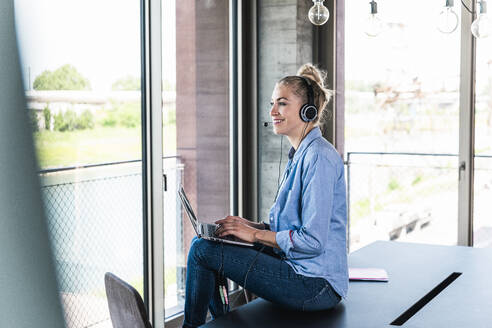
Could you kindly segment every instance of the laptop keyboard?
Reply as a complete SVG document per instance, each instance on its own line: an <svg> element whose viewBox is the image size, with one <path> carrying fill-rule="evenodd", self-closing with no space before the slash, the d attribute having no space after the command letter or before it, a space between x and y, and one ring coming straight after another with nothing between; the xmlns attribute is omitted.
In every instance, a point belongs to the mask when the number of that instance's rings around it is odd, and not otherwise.
<svg viewBox="0 0 492 328"><path fill-rule="evenodd" d="M210 236L215 236L215 234L216 226L214 225L206 225L207 231L207 235Z"/></svg>
<svg viewBox="0 0 492 328"><path fill-rule="evenodd" d="M235 241L237 239L233 236L229 235L230 236L219 237L215 235L215 233L217 226L210 224L206 224L208 225L205 225L207 232L207 236L214 237L227 240Z"/></svg>

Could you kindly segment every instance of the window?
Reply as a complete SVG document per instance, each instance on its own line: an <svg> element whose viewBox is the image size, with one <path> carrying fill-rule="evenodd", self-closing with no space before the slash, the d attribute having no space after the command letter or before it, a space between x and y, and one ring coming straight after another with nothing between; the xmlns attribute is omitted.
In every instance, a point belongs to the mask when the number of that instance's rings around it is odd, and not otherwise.
<svg viewBox="0 0 492 328"><path fill-rule="evenodd" d="M473 222L474 226L474 238L473 245L477 247L488 247L492 246L492 221L490 217L492 210L490 199L492 199L492 89L492 40L490 37L483 39L477 39L476 79L475 106L475 160L474 183L474 218Z"/></svg>
<svg viewBox="0 0 492 328"><path fill-rule="evenodd" d="M460 28L450 34L443 34L437 28L437 18L445 2L413 1L390 1L380 0L377 6L384 28L377 37L366 36L368 24L360 24L369 16L370 8L369 4L350 1L345 1L346 37L346 103L345 144L347 165L350 223L350 249L354 250L378 239L445 244L457 244L458 196L459 98L460 76ZM457 3L453 9L460 15L460 7Z"/></svg>
<svg viewBox="0 0 492 328"><path fill-rule="evenodd" d="M106 327L110 324L104 285L104 273L110 271L130 283L143 295L144 276L143 272L142 181L141 145L140 42L140 3L136 1L69 1L63 0L37 1L15 0L16 21L22 60L27 101L40 166L39 173L51 239L53 244L61 299L68 327Z"/></svg>

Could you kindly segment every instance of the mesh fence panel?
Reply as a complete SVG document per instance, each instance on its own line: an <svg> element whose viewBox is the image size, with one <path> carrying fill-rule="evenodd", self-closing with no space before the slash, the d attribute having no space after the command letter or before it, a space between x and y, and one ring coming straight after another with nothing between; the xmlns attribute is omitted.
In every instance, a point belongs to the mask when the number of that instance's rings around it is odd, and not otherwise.
<svg viewBox="0 0 492 328"><path fill-rule="evenodd" d="M49 229L55 257L60 292L67 326L75 328L90 327L109 320L109 315L104 284L104 273L109 271L114 273L135 286L143 296L142 198L141 173L46 185L42 188Z"/></svg>
<svg viewBox="0 0 492 328"><path fill-rule="evenodd" d="M375 240L395 240L443 244L457 244L458 183L458 157L454 155L371 153L351 153L348 157L347 165L348 199L350 226L350 251L355 250Z"/></svg>

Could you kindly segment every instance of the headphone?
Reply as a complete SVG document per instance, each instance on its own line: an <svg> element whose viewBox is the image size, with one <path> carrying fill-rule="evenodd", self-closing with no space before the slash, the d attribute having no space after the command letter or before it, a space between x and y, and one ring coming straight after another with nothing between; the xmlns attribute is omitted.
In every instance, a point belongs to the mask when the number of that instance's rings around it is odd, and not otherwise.
<svg viewBox="0 0 492 328"><path fill-rule="evenodd" d="M307 123L313 121L317 118L318 114L318 110L315 104L314 103L314 92L311 84L308 78L307 78L303 76L296 76L301 79L305 85L307 92L308 102L302 105L300 109L300 117L302 121Z"/></svg>

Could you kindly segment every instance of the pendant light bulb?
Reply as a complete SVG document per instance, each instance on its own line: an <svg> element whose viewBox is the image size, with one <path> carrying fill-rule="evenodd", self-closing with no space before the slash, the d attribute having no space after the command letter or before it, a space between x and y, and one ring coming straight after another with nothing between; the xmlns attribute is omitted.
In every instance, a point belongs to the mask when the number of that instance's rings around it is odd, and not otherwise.
<svg viewBox="0 0 492 328"><path fill-rule="evenodd" d="M454 4L454 0L446 0L446 4L439 15L438 19L438 23L437 27L440 32L447 34L454 32L457 28L459 23L459 19L456 13L453 8Z"/></svg>
<svg viewBox="0 0 492 328"><path fill-rule="evenodd" d="M365 27L365 31L366 35L373 37L377 36L382 32L384 28L384 23L379 17L377 9L377 3L373 0L370 3L371 7L371 11L366 21Z"/></svg>
<svg viewBox="0 0 492 328"><path fill-rule="evenodd" d="M477 38L481 38L480 39L488 37L490 35L492 26L491 21L487 14L487 1L483 0L479 2L480 4L480 12L476 20L472 23L471 27L471 31L473 35Z"/></svg>
<svg viewBox="0 0 492 328"><path fill-rule="evenodd" d="M315 25L321 25L325 24L328 20L330 15L329 11L323 4L324 0L313 0L314 5L311 7L308 13L308 17L311 23Z"/></svg>

